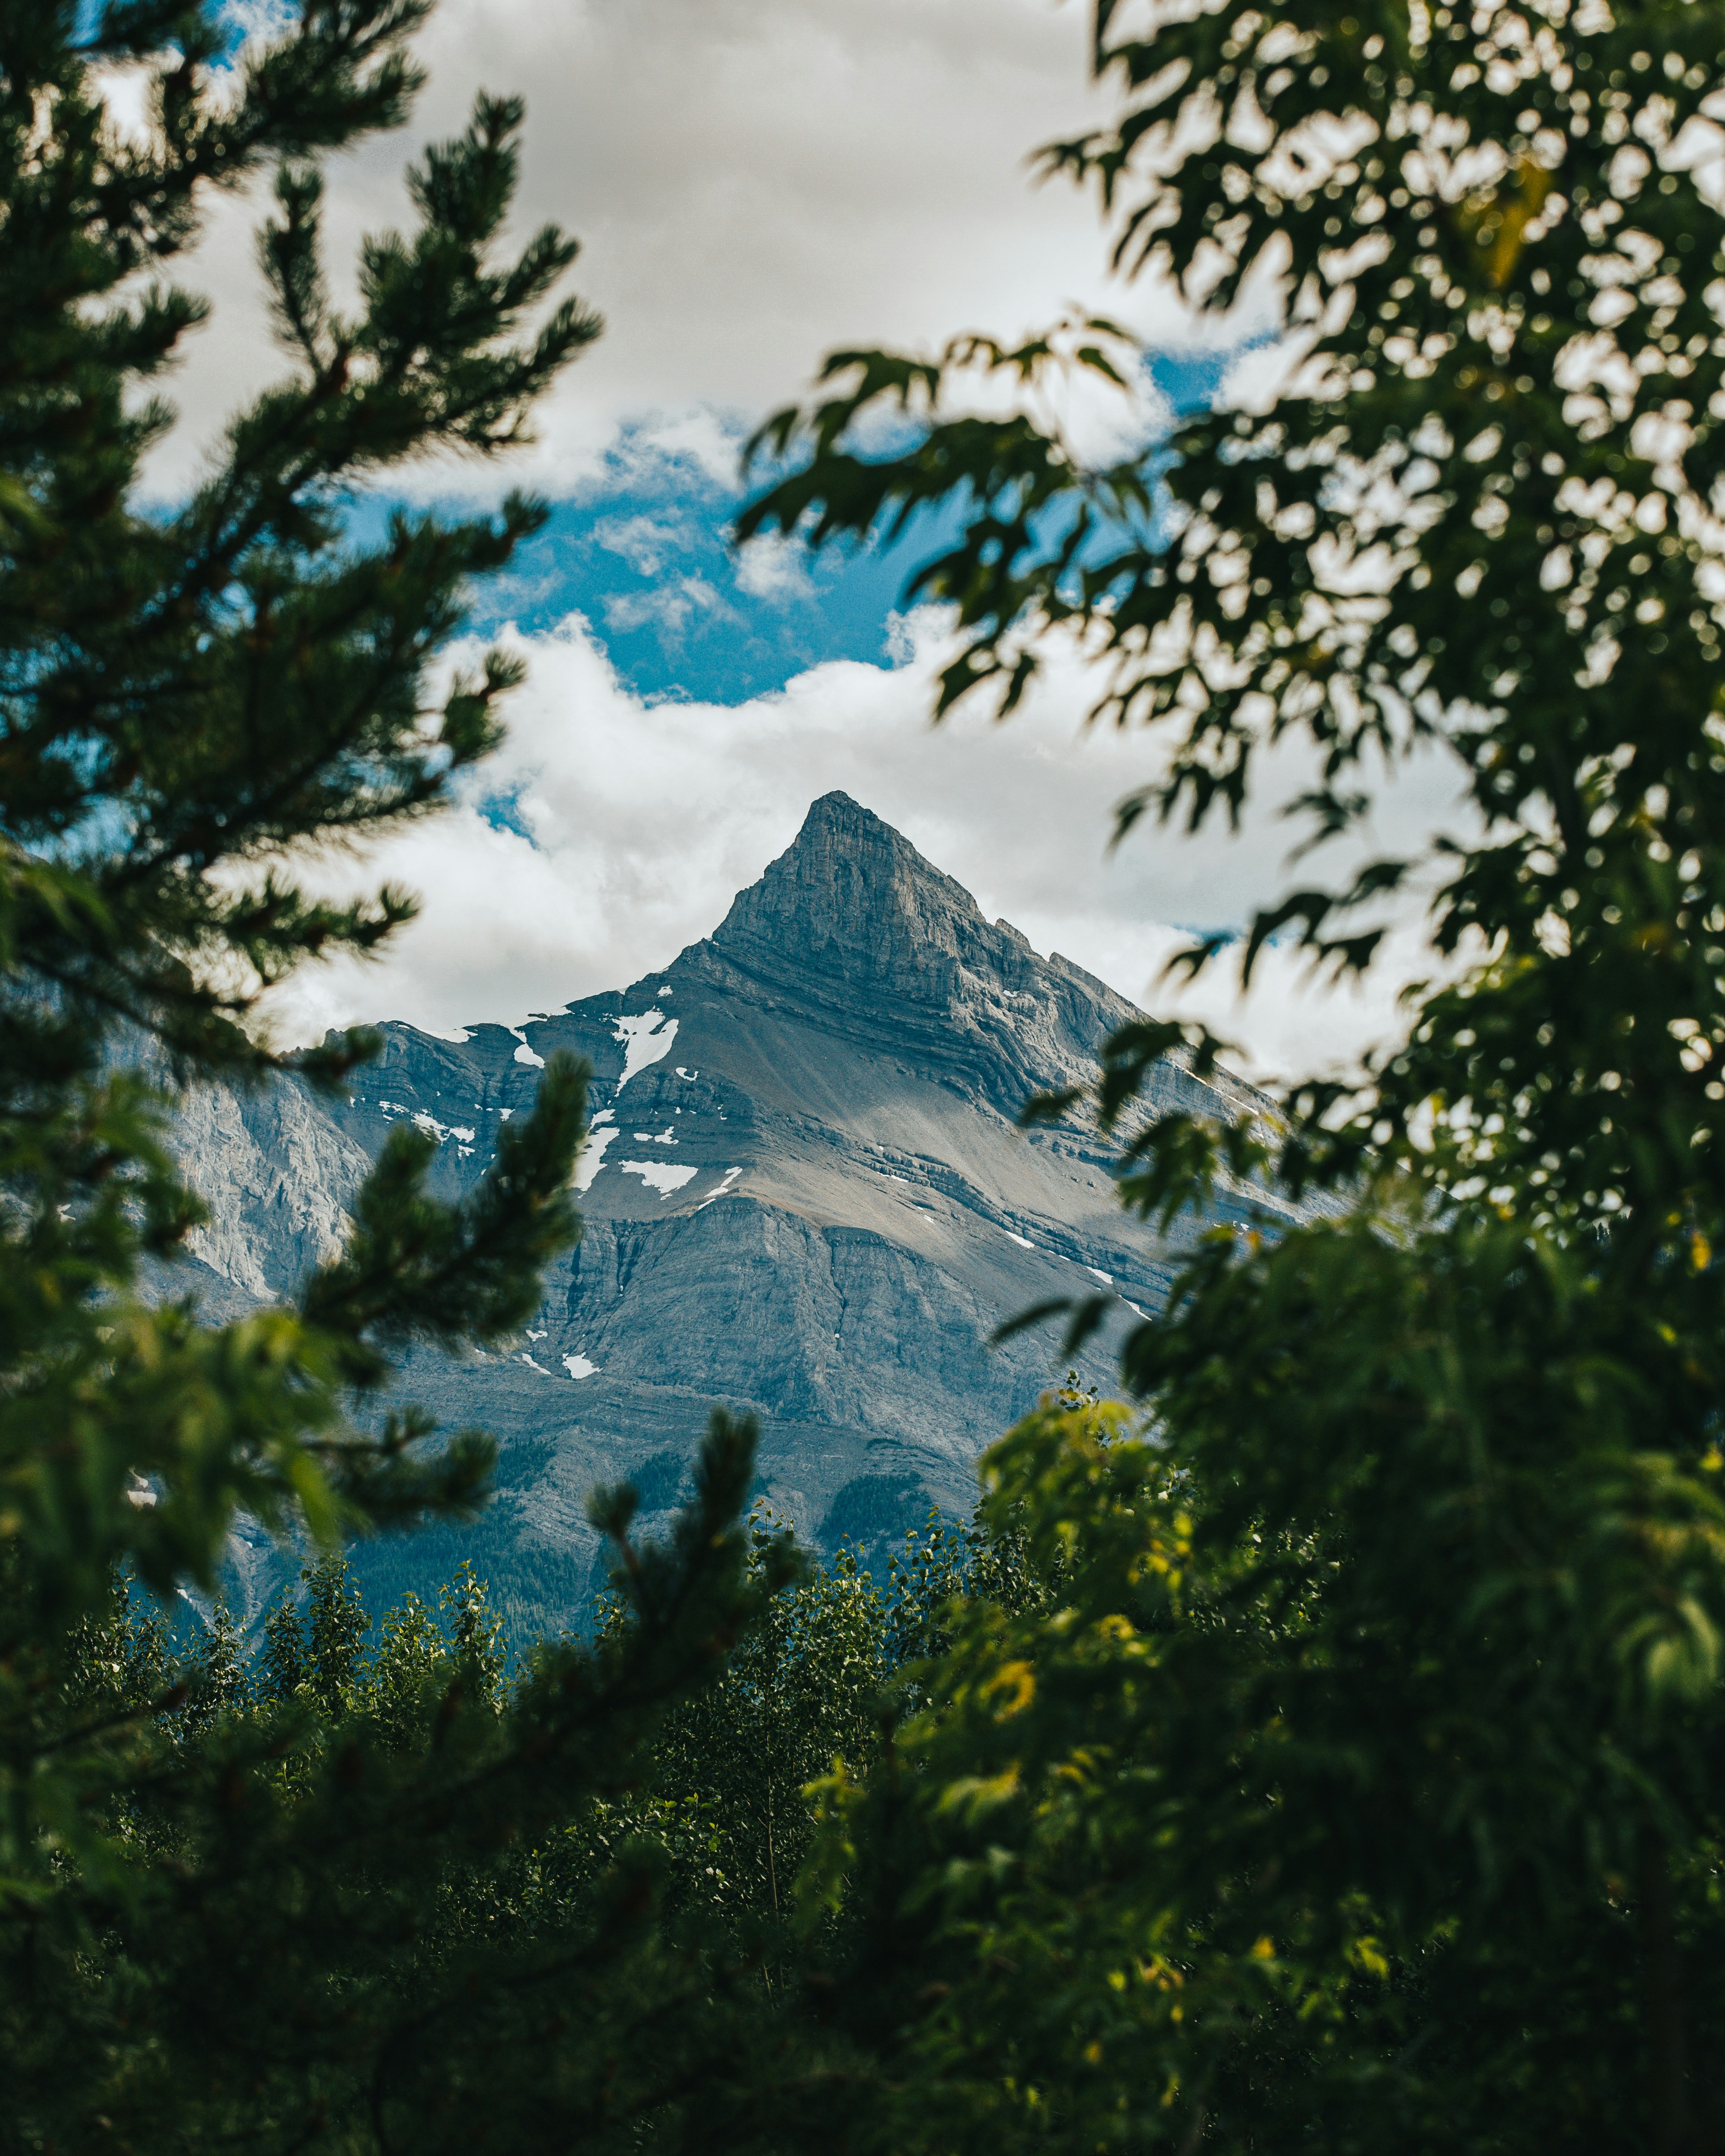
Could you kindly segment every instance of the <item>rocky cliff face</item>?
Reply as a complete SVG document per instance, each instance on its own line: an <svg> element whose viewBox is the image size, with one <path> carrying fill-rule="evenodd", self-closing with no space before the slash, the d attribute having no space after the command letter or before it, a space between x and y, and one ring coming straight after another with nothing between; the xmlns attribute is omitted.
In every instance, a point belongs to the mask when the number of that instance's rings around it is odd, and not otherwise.
<svg viewBox="0 0 1725 2156"><path fill-rule="evenodd" d="M362 1561L381 1589L426 1584L472 1553L522 1624L578 1620L599 1556L582 1507L594 1482L634 1478L649 1517L675 1503L687 1458L713 1403L753 1411L762 1420L762 1488L810 1540L897 1531L935 1505L968 1510L976 1455L1056 1376L1049 1333L988 1348L994 1327L1032 1302L1110 1282L1132 1308L1153 1307L1175 1255L1120 1214L1102 1155L1076 1132L1019 1132L1014 1119L1029 1093L1087 1075L1104 1035L1135 1013L1121 997L1061 957L1043 958L872 814L837 793L815 803L794 844L738 898L716 932L643 982L511 1029L481 1025L455 1042L389 1025L383 1053L334 1106L293 1083L254 1098L208 1092L191 1103L182 1130L192 1175L215 1212L196 1253L213 1297L225 1305L277 1295L341 1235L347 1204L393 1122L408 1117L439 1137L442 1187L464 1188L485 1169L502 1121L530 1107L538 1066L554 1047L574 1050L593 1066L593 1127L578 1172L586 1234L548 1279L543 1307L508 1353L456 1362L417 1356L403 1383L452 1426L481 1422L503 1442L497 1502L479 1529L375 1546ZM254 1607L280 1568L260 1545L241 1565ZM1214 1106L1215 1091L1166 1065L1158 1091ZM1111 1359L1105 1337L1090 1366L1105 1382ZM1230 1086L1223 1106L1256 1101Z"/></svg>
<svg viewBox="0 0 1725 2156"><path fill-rule="evenodd" d="M697 948L706 977L757 998L785 997L821 1019L833 1037L868 1049L894 1044L913 1050L922 1063L1014 1116L1030 1090L1090 1074L1099 1038L1135 1014L1123 998L1058 955L1045 962L1007 921L988 924L968 892L925 860L903 837L840 793L816 802L795 844L738 897L715 936Z"/></svg>

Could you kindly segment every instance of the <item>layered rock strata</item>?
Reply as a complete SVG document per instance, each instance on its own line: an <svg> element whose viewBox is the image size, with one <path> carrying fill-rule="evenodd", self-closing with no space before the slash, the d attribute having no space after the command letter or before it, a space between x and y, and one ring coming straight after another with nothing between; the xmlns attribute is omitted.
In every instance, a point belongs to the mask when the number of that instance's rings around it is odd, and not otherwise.
<svg viewBox="0 0 1725 2156"><path fill-rule="evenodd" d="M869 811L837 793L815 802L795 843L737 901L715 933L622 993L591 998L515 1029L481 1024L454 1041L393 1024L346 1101L331 1103L292 1082L256 1097L210 1092L191 1103L182 1130L193 1177L215 1214L197 1250L212 1299L228 1307L279 1295L341 1236L352 1194L393 1123L409 1119L439 1138L436 1183L453 1193L482 1173L506 1119L528 1112L542 1059L568 1048L593 1066L593 1126L578 1175L586 1229L581 1245L552 1270L542 1309L507 1353L456 1361L416 1354L403 1383L451 1427L483 1424L503 1441L497 1500L479 1528L373 1545L360 1558L380 1592L426 1584L472 1553L519 1625L578 1622L603 1563L583 1504L595 1482L635 1479L648 1518L675 1504L698 1432L714 1403L760 1417L762 1491L813 1541L896 1532L933 1507L968 1511L977 1455L1059 1374L1048 1330L989 1347L997 1327L1030 1304L1108 1285L1129 1312L1153 1310L1192 1227L1161 1243L1120 1212L1102 1150L1076 1127L1024 1134L1015 1118L1028 1095L1091 1075L1101 1040L1137 1013L1108 987L1059 956L1045 958ZM1157 1096L1204 1108L1263 1106L1244 1086L1208 1087L1171 1063L1158 1073ZM243 1596L254 1611L281 1564L260 1541L239 1553ZM1111 1359L1105 1336L1086 1368L1105 1380Z"/></svg>

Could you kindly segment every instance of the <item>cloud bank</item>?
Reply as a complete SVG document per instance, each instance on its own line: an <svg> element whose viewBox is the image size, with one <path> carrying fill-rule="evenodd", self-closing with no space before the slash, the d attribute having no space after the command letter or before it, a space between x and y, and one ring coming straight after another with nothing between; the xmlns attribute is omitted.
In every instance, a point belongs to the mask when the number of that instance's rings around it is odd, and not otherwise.
<svg viewBox="0 0 1725 2156"><path fill-rule="evenodd" d="M514 609L531 670L508 747L451 814L390 840L363 868L420 891L425 912L380 966L339 965L305 973L276 1004L279 1031L304 1040L336 1022L393 1015L434 1029L544 1009L634 979L717 923L734 893L791 840L811 798L837 785L879 812L1043 949L1059 948L1136 999L1169 1008L1161 968L1193 932L1235 924L1283 886L1290 834L1272 813L1301 777L1288 757L1269 770L1268 802L1239 838L1141 830L1116 855L1106 851L1114 802L1154 773L1146 739L1082 736L1087 686L1070 664L1004 729L973 719L927 725L941 627L927 616L903 626L892 663L875 658L896 570L835 569L770 542L725 558L717 544L742 430L802 389L825 352L855 342L932 346L967 327L1013 335L1071 307L1101 307L1163 346L1209 346L1219 381L1228 349L1271 324L1266 294L1251 319L1197 325L1156 285L1112 285L1095 205L1062 183L1032 186L1027 153L1101 117L1086 71L1089 9L1039 0L445 0L418 44L430 80L409 128L333 163L326 200L327 251L338 290L365 232L408 220L403 167L418 145L459 128L480 87L527 100L517 236L551 218L582 237L578 287L609 319L608 335L549 398L537 447L493 468L422 472L423 491L487 496L525 480L557 501L557 519L475 619ZM153 489L170 499L192 483L220 420L277 373L253 254L261 194L220 204L187 278L216 302L170 388L187 416L151 465ZM1270 1075L1342 1063L1396 1029L1395 990L1425 964L1410 922L1362 990L1315 995L1287 953L1271 952L1243 1005L1220 968L1183 998L1242 1042L1249 1066ZM1434 754L1387 793L1370 845L1398 849L1450 812L1452 774ZM1076 409L1093 447L1117 447L1166 410L1153 391L1130 409ZM1232 394L1260 395L1286 355L1266 350L1235 367ZM242 0L247 21L267 28L275 0ZM352 861L323 871L338 886L360 876Z"/></svg>
<svg viewBox="0 0 1725 2156"><path fill-rule="evenodd" d="M1110 852L1112 805L1155 768L1147 737L1085 731L1081 718L1094 687L1076 660L1060 661L1022 712L1002 726L973 716L929 725L933 678L948 649L940 619L929 612L898 624L896 664L831 661L796 676L779 692L729 705L644 699L621 682L588 623L575 616L547 635L509 638L530 660L530 680L512 702L511 740L483 774L486 792L377 847L362 880L398 880L423 894L424 912L381 966L346 962L302 972L274 1007L282 1038L316 1039L327 1024L396 1017L435 1031L486 1019L507 1022L636 980L717 926L734 895L790 843L813 798L839 787L880 814L1045 952L1058 949L1140 1003L1200 1011L1242 1046L1248 1068L1267 1076L1343 1064L1397 1029L1396 991L1425 962L1410 926L1360 989L1314 994L1291 954L1272 951L1244 1003L1224 967L1178 998L1158 976L1194 932L1230 922L1282 888L1292 832L1266 805L1236 837L1139 829ZM1454 772L1435 753L1389 788L1364 849L1407 846L1451 814ZM1266 803L1291 798L1304 778L1296 758L1265 767ZM350 862L324 874L338 888L362 880Z"/></svg>
<svg viewBox="0 0 1725 2156"><path fill-rule="evenodd" d="M1196 331L1165 290L1112 285L1094 204L1064 182L1035 186L1025 160L1044 141L1096 124L1103 109L1087 77L1088 8L1048 0L444 0L414 45L429 80L408 128L331 163L325 216L333 288L348 292L362 234L410 220L403 171L418 145L459 130L478 90L521 95L528 107L516 234L555 219L583 243L575 282L608 321L606 339L569 373L541 413L539 444L510 469L558 495L589 483L622 424L660 414L663 440L731 476L736 449L713 410L755 417L798 394L827 350L859 342L932 346L964 328L1014 335L1054 319L1066 305L1101 305L1163 340L1213 341L1224 332ZM185 416L151 469L158 491L182 492L223 416L281 369L263 307L252 239L268 190L218 203L187 278L216 302L168 388ZM117 84L116 109L136 119L125 84ZM267 28L271 6L253 4L246 17Z"/></svg>

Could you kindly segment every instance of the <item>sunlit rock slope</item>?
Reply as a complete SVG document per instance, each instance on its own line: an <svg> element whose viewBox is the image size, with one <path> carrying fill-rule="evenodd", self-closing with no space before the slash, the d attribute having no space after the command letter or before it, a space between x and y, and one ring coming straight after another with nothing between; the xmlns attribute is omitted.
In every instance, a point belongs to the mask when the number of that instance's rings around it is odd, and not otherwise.
<svg viewBox="0 0 1725 2156"><path fill-rule="evenodd" d="M899 1529L934 1505L968 1510L976 1456L1051 1380L1058 1335L1045 1328L991 1350L993 1329L1029 1304L1111 1283L1130 1306L1149 1311L1163 1291L1173 1253L1118 1210L1101 1151L1076 1132L1023 1133L1014 1119L1027 1095L1090 1075L1098 1043L1134 1011L1104 984L1058 956L1044 959L870 812L839 793L815 802L798 838L706 939L634 986L509 1029L487 1024L453 1042L395 1024L345 1103L328 1104L295 1083L256 1098L203 1096L184 1126L193 1175L214 1212L198 1250L213 1301L231 1304L278 1294L339 1236L350 1195L393 1122L410 1118L439 1136L441 1187L465 1188L485 1169L503 1120L527 1112L542 1059L567 1047L593 1066L593 1126L578 1174L586 1234L550 1277L542 1311L508 1353L456 1363L418 1355L404 1384L452 1427L482 1423L503 1440L498 1499L480 1527L374 1547L361 1560L382 1589L433 1581L470 1551L521 1622L575 1621L590 1594L598 1547L583 1507L593 1483L630 1476L650 1517L675 1503L687 1458L715 1402L759 1415L762 1489L812 1541ZM252 1608L280 1571L260 1544L245 1566ZM1159 1090L1215 1106L1215 1093L1169 1064ZM1229 1086L1224 1106L1258 1102L1244 1087ZM1106 1378L1106 1335L1089 1367Z"/></svg>

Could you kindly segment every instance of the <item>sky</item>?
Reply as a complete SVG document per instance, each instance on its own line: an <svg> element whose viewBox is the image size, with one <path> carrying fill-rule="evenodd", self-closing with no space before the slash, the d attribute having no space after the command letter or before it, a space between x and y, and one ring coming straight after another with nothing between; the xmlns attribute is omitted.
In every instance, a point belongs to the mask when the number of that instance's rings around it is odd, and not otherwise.
<svg viewBox="0 0 1725 2156"><path fill-rule="evenodd" d="M839 786L894 824L998 916L1158 1012L1175 1004L1161 969L1192 933L1232 927L1287 884L1291 832L1274 812L1301 783L1297 758L1282 757L1244 832L1138 830L1111 850L1112 805L1157 771L1157 740L1086 730L1093 682L1062 655L1027 710L1003 727L964 715L933 728L927 715L947 632L937 614L905 610L904 583L935 535L884 554L815 560L778 542L732 549L740 446L765 414L804 393L824 353L855 342L929 349L963 329L1014 336L1076 308L1102 309L1142 335L1151 358L1131 400L1073 415L1091 439L1153 443L1178 408L1262 388L1277 296L1260 290L1226 323L1192 320L1164 289L1112 282L1095 205L1065 183L1033 184L1027 154L1102 117L1086 75L1087 0L444 0L416 47L429 78L409 126L333 163L326 210L332 282L340 292L362 234L408 220L403 170L420 144L459 130L478 90L522 95L528 106L516 232L552 218L583 242L572 284L608 326L542 408L535 444L498 465L437 465L409 475L416 499L468 504L527 484L553 504L550 526L475 603L470 636L451 664L501 640L528 660L506 747L443 818L316 871L331 889L402 880L422 896L422 915L380 961L308 968L275 1001L270 1023L285 1043L353 1020L402 1018L433 1031L542 1011L636 980L716 926L734 894L790 842L812 798ZM151 459L148 486L170 501L197 478L224 416L279 372L254 263L259 194L221 203L182 278L214 301L168 390L182 419ZM1224 969L1181 999L1239 1045L1241 1065L1260 1077L1343 1067L1397 1028L1396 992L1424 963L1410 930L1361 988L1317 993L1290 952L1271 952L1247 1000ZM1388 785L1368 846L1414 839L1448 812L1455 777L1432 757ZM279 0L239 0L237 26L266 35ZM116 81L112 109L126 122L130 88Z"/></svg>

